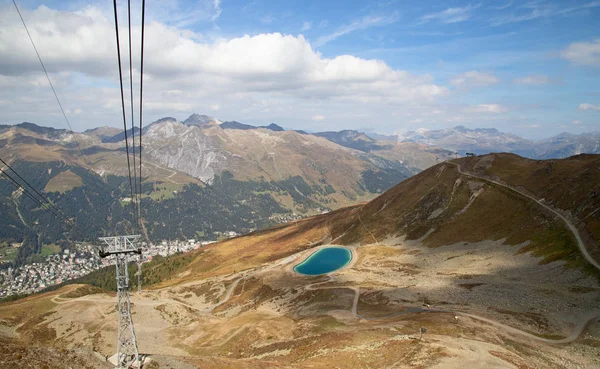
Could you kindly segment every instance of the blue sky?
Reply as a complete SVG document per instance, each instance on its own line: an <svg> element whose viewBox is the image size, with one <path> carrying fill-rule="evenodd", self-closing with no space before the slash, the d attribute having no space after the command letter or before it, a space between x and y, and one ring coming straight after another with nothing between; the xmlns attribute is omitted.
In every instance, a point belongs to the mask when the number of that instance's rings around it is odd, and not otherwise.
<svg viewBox="0 0 600 369"><path fill-rule="evenodd" d="M530 138L542 138L565 131L576 133L600 130L600 1L448 1L235 1L225 0L187 1L168 0L148 3L148 17L145 92L146 122L168 115L183 119L195 112L253 124L276 123L288 127L313 130L334 130L350 128L389 133L421 128L433 129L462 125L469 127L493 127ZM100 125L120 126L116 58L111 4L107 2L26 1L19 2L38 46L77 131ZM0 97L0 123L14 123L26 120L63 127L42 78L11 2L0 1L0 49L11 56L0 64L0 85L6 87ZM125 1L120 5L121 25L125 25Z"/></svg>

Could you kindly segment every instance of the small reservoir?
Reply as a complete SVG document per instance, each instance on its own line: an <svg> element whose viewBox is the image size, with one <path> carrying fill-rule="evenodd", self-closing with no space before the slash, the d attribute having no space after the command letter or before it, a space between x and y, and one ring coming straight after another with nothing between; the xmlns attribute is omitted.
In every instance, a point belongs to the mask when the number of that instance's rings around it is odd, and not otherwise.
<svg viewBox="0 0 600 369"><path fill-rule="evenodd" d="M307 275L317 275L329 273L344 267L352 260L352 254L349 249L342 247L326 247L320 249L312 254L301 263L295 266L293 270L299 273Z"/></svg>

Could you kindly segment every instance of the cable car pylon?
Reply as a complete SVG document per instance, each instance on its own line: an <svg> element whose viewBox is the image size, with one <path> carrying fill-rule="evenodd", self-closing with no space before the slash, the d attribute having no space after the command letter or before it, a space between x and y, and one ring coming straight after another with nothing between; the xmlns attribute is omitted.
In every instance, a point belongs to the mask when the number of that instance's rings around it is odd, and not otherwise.
<svg viewBox="0 0 600 369"><path fill-rule="evenodd" d="M118 336L116 360L116 364L119 369L141 368L141 364L131 312L130 296L129 291L128 262L131 254L137 254L141 256L142 249L137 247L137 242L141 235L124 235L126 236L106 237L98 238L106 244L105 248L101 248L99 252L100 257L103 258L114 255L115 257L118 303Z"/></svg>

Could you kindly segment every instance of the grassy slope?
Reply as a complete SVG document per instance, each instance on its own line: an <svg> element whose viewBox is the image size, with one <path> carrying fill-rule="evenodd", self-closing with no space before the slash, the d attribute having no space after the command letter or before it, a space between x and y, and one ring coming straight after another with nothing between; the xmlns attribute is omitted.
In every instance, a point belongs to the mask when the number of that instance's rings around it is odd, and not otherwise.
<svg viewBox="0 0 600 369"><path fill-rule="evenodd" d="M225 150L233 156L227 166L227 170L234 174L237 180L257 180L262 177L267 181L281 181L297 175L301 176L310 186L328 183L334 186L337 191L324 195L307 195L306 197L324 207L333 209L373 199L377 194L366 191L359 183L363 171L368 168L375 168L371 163L357 156L353 150L338 145L323 138L291 132L273 132L265 130L242 131L236 130L224 130L217 126L204 129L203 133L217 138ZM6 139L8 144L0 149L0 157L10 157L14 160L37 162L59 161L88 168L104 177L108 175L127 176L128 174L122 143L102 143L95 133L87 134L78 134L78 142L85 155L80 155L79 149L73 146L69 148L64 144L73 144L73 140L58 140L17 126L0 133L0 140ZM181 191L185 185L192 183L202 186L201 181L177 170L172 170L147 160L151 157L147 155L144 160L143 178L145 183L155 182L161 189L150 195L155 200L173 198L173 191ZM48 185L46 190L62 192L79 186L81 181L67 174L62 174ZM310 215L316 212L310 207L291 203L282 198L281 205L295 212Z"/></svg>
<svg viewBox="0 0 600 369"><path fill-rule="evenodd" d="M160 264L146 270L147 275L154 275L159 279L173 277L154 286L164 287L215 275L221 275L258 266L265 262L276 260L317 244L330 242L339 244L368 243L401 233L412 240L429 233L423 243L435 248L455 242L472 242L489 239L506 239L507 243L518 244L528 239L531 243L520 251L530 251L544 257L543 262L551 262L557 259L568 259L571 264L579 259L562 251L573 249L573 240L562 224L535 204L508 190L459 175L453 165L441 164L402 183L373 201L237 238L214 244L194 253L179 255L169 264ZM20 301L0 305L0 321L4 320L9 327L23 324L18 333L35 344L43 344L52 340L56 333L43 321L45 313L55 307L52 296L74 297L98 291L76 285L63 287L57 291L32 296ZM366 324L361 322L362 329L354 329L346 336L341 336L340 322L327 318L314 325L320 330L318 338L309 337L322 347L338 339L366 342L377 332L364 331ZM376 297L365 290L360 302L359 311L379 310ZM414 321L411 332L424 325L437 334L451 334L430 322ZM598 167L595 163L582 162L564 173L588 172ZM395 347L378 349L378 353L393 353L395 358L407 358L408 354ZM578 209L588 203L584 195L580 203L574 202L567 210ZM255 343L257 336L244 333L232 345L250 337ZM331 300L332 294L323 292L313 297ZM471 203L467 210L463 211L478 189L483 190ZM471 159L457 161L465 165L478 163ZM340 358L331 354L326 359L338 362ZM581 187L593 189L594 183L589 182ZM230 348L224 348L219 356L224 357ZM342 341L343 347L350 346L351 341ZM529 171L531 167L523 166L520 170ZM524 356L534 361L531 353ZM246 284L247 291L254 286ZM294 348L293 353L302 352ZM341 291L350 297L348 291ZM474 332L467 332L473 338ZM452 331L454 337L459 333Z"/></svg>
<svg viewBox="0 0 600 369"><path fill-rule="evenodd" d="M55 176L51 178L47 184L44 189L45 192L58 192L63 193L72 189L83 185L82 178L77 175L71 171L67 170L62 172Z"/></svg>
<svg viewBox="0 0 600 369"><path fill-rule="evenodd" d="M358 183L364 170L371 169L378 171L374 165L358 155L357 151L336 144L324 138L310 135L303 135L293 131L275 132L264 130L251 130L247 131L222 129L217 125L203 130L203 134L218 138L226 150L238 159L228 163L228 169L237 180L259 180L262 176L267 181L279 181L295 176L301 176L309 185L327 183L334 187L337 191L324 197L333 201L325 206L334 209L361 201L370 200L376 195L365 191ZM311 200L320 201L314 195ZM420 156L421 153L413 155Z"/></svg>
<svg viewBox="0 0 600 369"><path fill-rule="evenodd" d="M523 158L513 154L495 154L487 159L485 164L478 165L476 158L465 159L462 165L467 170L493 178L498 178L502 181L527 192L555 208L566 211L567 216L572 216L589 250L596 258L600 258L600 210L600 163L600 155L578 155L566 159L537 161Z"/></svg>
<svg viewBox="0 0 600 369"><path fill-rule="evenodd" d="M381 149L375 149L370 152L390 160L397 160L410 167L418 168L422 170L426 169L442 161L452 159L452 155L450 151L436 147L412 142L400 142L384 141L382 142L378 142L377 146Z"/></svg>
<svg viewBox="0 0 600 369"><path fill-rule="evenodd" d="M224 241L203 248L201 253L196 252L194 260L183 270L177 270L169 280L158 283L156 288L211 276L225 274L259 266L263 263L276 260L322 243L349 244L373 243L388 237L405 235L408 239L418 239L428 234L423 241L427 246L436 247L462 242L505 239L508 244L518 245L529 241L527 246L521 250L542 257L541 263L564 260L572 267L583 267L587 264L580 254L571 234L562 223L533 202L506 189L461 176L453 165L442 163L406 180L369 203L361 204ZM595 161L564 159L556 162L570 161L570 167L563 173L575 173L594 170ZM536 166L528 167L520 162L526 159L511 155L505 160L514 160L516 165L522 167L516 173L531 171L544 162L533 162ZM599 211L588 218L586 227L596 233ZM587 199L584 195L564 210L572 211L586 204ZM477 164L476 158L467 158L456 161L466 167ZM593 192L594 183L587 181L581 184L582 191L588 188ZM483 191L466 207L477 188ZM547 187L539 186L538 191L549 191ZM485 161L498 155L487 155ZM168 278L168 272L161 279ZM493 170L493 165L486 170ZM502 164L509 167L510 163Z"/></svg>
<svg viewBox="0 0 600 369"><path fill-rule="evenodd" d="M582 267L592 272L578 250L574 238L562 222L533 202L509 190L477 180L461 176L453 165L442 163L406 180L369 203L341 209L327 214L218 243L205 248L204 253L190 264L190 273L186 275L185 280L219 274L224 274L258 266L262 263L279 259L322 242L326 243L332 240L337 244L372 243L387 237L404 235L409 239L418 239L428 234L423 241L427 246L436 247L462 242L474 242L504 239L510 245L528 244L520 252L530 252L542 258L541 264L564 259L569 267ZM597 166L595 161L565 159L557 162L568 165L563 174L593 171ZM512 155L505 160L513 160L519 169L516 173L534 173L543 162L534 162L535 166L529 167L521 162L525 159ZM568 212L586 206L589 195L581 195L574 200L560 202ZM598 212L587 219L586 228L598 233ZM546 186L540 185L537 190L549 194L554 185L553 179L544 179ZM583 191L594 192L594 182L585 181L576 185ZM456 161L464 166L474 165L477 158L471 159L467 158ZM165 284L176 284L182 280L177 278ZM479 195L473 199L476 189L481 189ZM502 165L511 166L510 161Z"/></svg>

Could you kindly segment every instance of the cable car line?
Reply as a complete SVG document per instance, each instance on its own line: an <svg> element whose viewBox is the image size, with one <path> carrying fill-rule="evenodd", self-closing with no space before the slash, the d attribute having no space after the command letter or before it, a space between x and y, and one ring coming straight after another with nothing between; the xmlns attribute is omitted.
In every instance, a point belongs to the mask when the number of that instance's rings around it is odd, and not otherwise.
<svg viewBox="0 0 600 369"><path fill-rule="evenodd" d="M124 93L123 84L122 69L120 47L119 34L118 23L117 0L113 0L114 7L115 29L117 51L119 74L122 109L123 121L124 133L127 157L128 172L131 196L131 202L134 221L137 219L134 198L133 185L131 171L131 166L129 154L129 148L127 132L126 114Z"/></svg>
<svg viewBox="0 0 600 369"><path fill-rule="evenodd" d="M81 158L86 166L91 167L87 161L85 156L82 151L80 142L77 138L64 109L47 71L40 54L35 44L24 19L21 13L19 8L16 3L16 0L13 0L13 3L17 12L26 31L35 52L48 81L57 102L67 125L81 155ZM106 182L105 182L112 191L121 191L113 187ZM120 200L118 197L111 200L112 201ZM93 207L92 209L97 212ZM107 202L105 205L109 203Z"/></svg>
<svg viewBox="0 0 600 369"><path fill-rule="evenodd" d="M27 26L21 13L17 5L16 0L12 0L16 10L26 31L30 41L34 49L38 59L42 67L54 95L69 129L74 138L74 132L69 121L61 102L58 96L44 64L40 55ZM77 139L75 137L75 141L77 145L82 158L84 157L81 147Z"/></svg>
<svg viewBox="0 0 600 369"><path fill-rule="evenodd" d="M145 27L145 0L142 0L142 17L141 52L140 75L140 104L139 108L140 114L140 140L139 187L138 181L136 157L134 109L133 78L131 13L131 1L128 0L129 41L131 105L131 128L133 136L134 173L133 180L131 173L131 164L129 156L129 145L125 110L124 93L122 74L122 66L121 61L117 6L115 0L114 3L116 40L122 103L124 132L128 167L128 174L132 206L133 223L141 224L141 210L140 206L142 193L142 162L141 157L142 145L141 132L143 128L143 123L142 119L143 109L143 62ZM89 168L89 166L83 153L81 144L76 136L60 99L49 75L48 70L34 41L32 35L18 6L16 0L13 0L13 3L48 82L71 134L74 139L82 159ZM36 189L13 169L9 167L28 187L35 192L35 195L24 187L17 181L10 183L23 189L24 193L33 200L38 195L42 200L35 201L41 205L45 203L44 208L50 207L47 210L59 218L67 219L65 215L49 201ZM107 202L108 203L118 200L118 197ZM4 177L8 177L8 173L2 173ZM95 208L91 208L97 212ZM7 166L6 162L2 161ZM85 234L78 230L83 235Z"/></svg>
<svg viewBox="0 0 600 369"><path fill-rule="evenodd" d="M0 161L34 192L40 198L58 213L62 218L67 220L72 226L76 228L75 224L69 220L67 216L63 213L51 202L36 189L26 180L7 163L2 159L0 157ZM4 175L14 181L5 171L1 171ZM23 185L19 184L21 187ZM79 233L83 234L82 232Z"/></svg>
<svg viewBox="0 0 600 369"><path fill-rule="evenodd" d="M140 201L138 205L138 216L141 229L142 227L147 239L147 237L143 223L141 208L142 188L142 140L143 130L142 132L143 124L142 126L143 118L143 74L144 62L144 48L145 14L145 0L142 0L142 7L141 30L141 48L140 69L140 74L139 117L139 143L140 141L139 150L139 195Z"/></svg>
<svg viewBox="0 0 600 369"><path fill-rule="evenodd" d="M130 93L131 122L132 145L133 153L133 171L134 175L133 180L133 187L134 191L135 199L131 199L136 203L137 208L139 206L137 190L137 180L136 157L135 132L134 109L133 81L132 53L132 38L131 15L131 0L128 0L128 20L129 62L129 71ZM138 211L138 223L139 221L139 209Z"/></svg>
<svg viewBox="0 0 600 369"><path fill-rule="evenodd" d="M26 188L11 176L4 170L0 172L9 182L12 185L16 188L21 190L26 195L43 209L47 211L55 217L59 221L81 235L85 241L88 237L88 236L78 228L72 221L67 218L50 202L44 203L34 196L33 193Z"/></svg>

